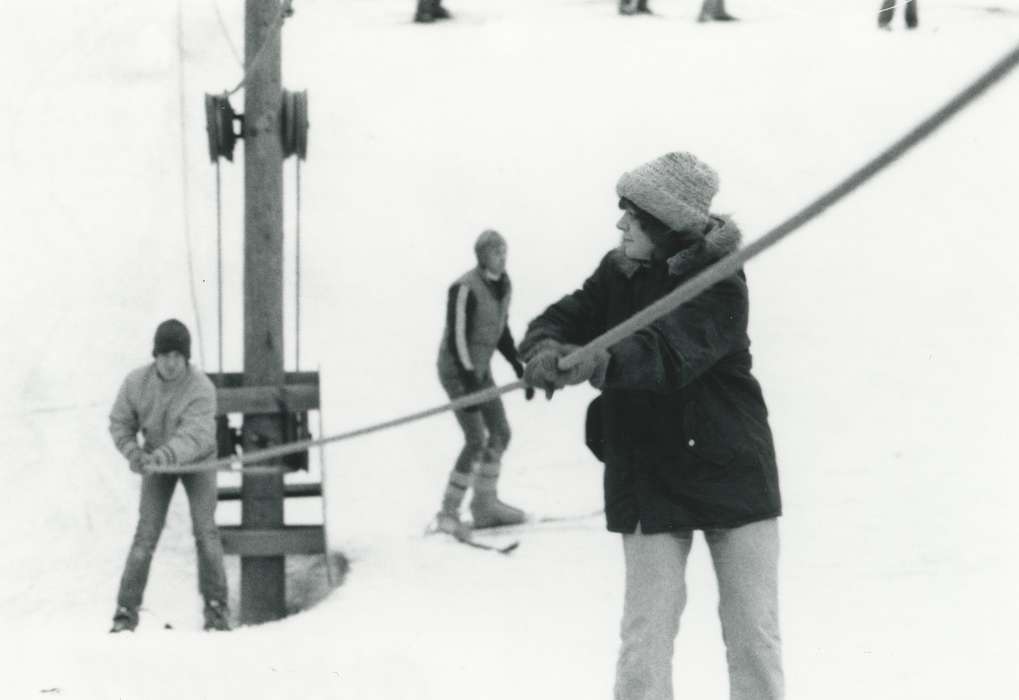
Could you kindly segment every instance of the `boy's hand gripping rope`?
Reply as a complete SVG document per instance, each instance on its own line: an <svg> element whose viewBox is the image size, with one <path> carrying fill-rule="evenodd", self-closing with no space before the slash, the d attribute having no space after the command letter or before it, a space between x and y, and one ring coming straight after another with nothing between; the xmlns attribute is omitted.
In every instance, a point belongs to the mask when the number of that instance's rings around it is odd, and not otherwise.
<svg viewBox="0 0 1019 700"><path fill-rule="evenodd" d="M696 296L706 289L737 272L744 264L818 216L831 206L851 193L920 142L1000 80L1019 64L1019 45L1016 45L977 79L898 140L834 187L785 221L745 247L716 262L664 297L582 347L559 360L560 369L569 369L594 352L606 349ZM286 468L271 466L242 467L253 462L265 462L276 458L398 426L449 411L459 410L489 401L499 396L526 387L522 380L490 388L460 398L444 405L373 425L323 438L290 443L217 460L158 468L152 471L182 473L215 470L227 470L248 473L282 473Z"/></svg>

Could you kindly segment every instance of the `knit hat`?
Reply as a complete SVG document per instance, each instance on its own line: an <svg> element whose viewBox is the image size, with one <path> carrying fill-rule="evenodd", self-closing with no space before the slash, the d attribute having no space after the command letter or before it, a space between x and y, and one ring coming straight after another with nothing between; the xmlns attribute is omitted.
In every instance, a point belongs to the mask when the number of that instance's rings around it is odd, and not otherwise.
<svg viewBox="0 0 1019 700"><path fill-rule="evenodd" d="M711 202L718 189L719 181L717 172L691 154L683 152L671 152L639 166L623 174L617 182L616 189L618 196L626 199L676 231L705 224L709 219Z"/></svg>
<svg viewBox="0 0 1019 700"><path fill-rule="evenodd" d="M493 246L501 246L506 247L507 243L503 236L494 229L485 229L479 236L475 243L474 250L480 264L484 251Z"/></svg>
<svg viewBox="0 0 1019 700"><path fill-rule="evenodd" d="M191 338L187 327L181 322L175 319L169 319L159 324L154 337L153 356L168 353L172 351L180 352L186 359L190 359Z"/></svg>

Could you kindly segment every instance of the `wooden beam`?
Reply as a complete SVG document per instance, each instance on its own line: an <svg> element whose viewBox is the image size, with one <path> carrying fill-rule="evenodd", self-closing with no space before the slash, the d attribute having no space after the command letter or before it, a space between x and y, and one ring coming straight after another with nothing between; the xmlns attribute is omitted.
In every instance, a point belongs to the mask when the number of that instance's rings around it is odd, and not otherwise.
<svg viewBox="0 0 1019 700"><path fill-rule="evenodd" d="M314 410L319 409L319 390L318 385L269 386L252 386L217 388L217 415L232 413L255 414L275 414L284 409L291 412Z"/></svg>
<svg viewBox="0 0 1019 700"><path fill-rule="evenodd" d="M244 374L237 372L227 372L225 373L208 373L208 376L215 386L219 388L236 388L244 385ZM312 384L318 387L319 383L319 376L318 372L312 371L290 371L284 373L284 384L289 385L305 385Z"/></svg>
<svg viewBox="0 0 1019 700"><path fill-rule="evenodd" d="M225 554L241 555L243 557L282 557L289 554L325 554L325 539L323 526L313 525L285 525L279 528L263 529L255 529L238 526L220 526L219 530Z"/></svg>
<svg viewBox="0 0 1019 700"><path fill-rule="evenodd" d="M322 487L321 483L295 483L289 484L285 483L284 488L284 497L317 497L322 495ZM218 490L218 499L222 501L225 500L239 500L241 497L241 487L237 486L221 486Z"/></svg>

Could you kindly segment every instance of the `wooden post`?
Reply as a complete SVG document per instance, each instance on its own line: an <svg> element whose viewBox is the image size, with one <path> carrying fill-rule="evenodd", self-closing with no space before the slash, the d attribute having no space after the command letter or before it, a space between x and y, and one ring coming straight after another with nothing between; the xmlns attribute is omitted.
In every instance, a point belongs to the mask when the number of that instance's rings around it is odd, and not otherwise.
<svg viewBox="0 0 1019 700"><path fill-rule="evenodd" d="M245 168L244 357L244 384L250 386L281 386L284 380L283 297L282 147L280 135L281 79L280 32L273 29L280 10L279 0L246 0L245 27L245 63L250 69L245 86L244 163ZM285 560L283 556L244 556L241 560L241 623L256 624L285 617ZM245 475L242 485L242 528L273 529L283 526L284 485L282 475ZM281 415L257 414L244 416L244 449L249 450L282 443L284 435ZM256 53L267 42L262 57L252 66Z"/></svg>

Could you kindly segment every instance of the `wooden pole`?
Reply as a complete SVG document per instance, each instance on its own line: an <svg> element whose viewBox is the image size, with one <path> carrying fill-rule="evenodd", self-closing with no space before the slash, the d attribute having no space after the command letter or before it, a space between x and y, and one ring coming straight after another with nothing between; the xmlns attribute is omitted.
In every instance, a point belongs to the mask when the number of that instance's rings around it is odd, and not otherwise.
<svg viewBox="0 0 1019 700"><path fill-rule="evenodd" d="M249 70L245 87L244 163L245 171L244 354L244 384L250 386L283 385L283 295L282 146L280 137L281 75L280 33L275 26L280 10L279 0L246 0L245 29L245 63ZM285 617L285 560L283 556L249 556L241 558L240 617L243 624L256 624ZM242 528L277 529L283 525L284 488L282 474L255 474L242 477ZM244 416L244 451L284 442L283 421L278 414L257 414ZM260 48L264 53L254 60Z"/></svg>

